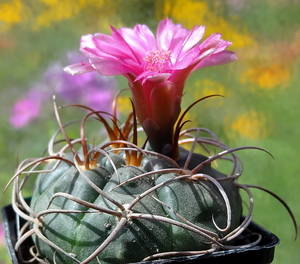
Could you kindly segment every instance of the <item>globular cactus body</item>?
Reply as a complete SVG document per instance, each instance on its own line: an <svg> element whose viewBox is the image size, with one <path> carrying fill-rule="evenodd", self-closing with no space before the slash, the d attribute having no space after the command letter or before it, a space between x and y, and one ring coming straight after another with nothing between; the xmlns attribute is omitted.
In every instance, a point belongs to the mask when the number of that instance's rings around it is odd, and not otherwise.
<svg viewBox="0 0 300 264"><path fill-rule="evenodd" d="M53 161L45 167L49 172L39 173L31 203L32 210L38 213L40 235L35 235L35 244L40 255L52 263L72 263L81 262L113 264L118 263L127 263L140 261L148 256L166 252L185 251L199 251L208 249L215 245L213 241L223 237L239 225L242 207L238 189L232 180L218 181L222 187L218 187L213 179L226 178L225 175L211 168L209 164L193 175L188 175L188 171L204 161L206 157L194 153L185 174L178 167L174 169L169 162L160 158L144 159L139 167L127 166L124 158L120 155L110 154L109 156L101 155L96 168L85 170L69 165L67 159L72 160L72 154L64 161ZM231 221L226 231L220 229L227 227L228 217L227 198L230 204ZM182 157L179 162L186 163L186 151L181 150ZM220 188L226 192L226 197L221 193Z"/></svg>

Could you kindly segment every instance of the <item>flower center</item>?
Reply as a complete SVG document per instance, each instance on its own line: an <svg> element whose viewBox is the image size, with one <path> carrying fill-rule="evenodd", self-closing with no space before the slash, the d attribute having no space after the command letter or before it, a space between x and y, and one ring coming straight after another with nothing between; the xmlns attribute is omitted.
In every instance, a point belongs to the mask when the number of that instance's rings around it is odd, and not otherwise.
<svg viewBox="0 0 300 264"><path fill-rule="evenodd" d="M149 71L157 72L161 73L165 71L166 65L170 60L171 55L171 51L166 51L162 49L154 51L147 51L144 59L145 63L145 68Z"/></svg>

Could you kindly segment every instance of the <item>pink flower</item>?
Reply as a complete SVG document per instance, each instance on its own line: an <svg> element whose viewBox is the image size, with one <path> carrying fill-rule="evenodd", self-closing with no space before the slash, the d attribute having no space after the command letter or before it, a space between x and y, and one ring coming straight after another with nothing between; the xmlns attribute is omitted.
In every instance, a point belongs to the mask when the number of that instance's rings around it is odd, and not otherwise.
<svg viewBox="0 0 300 264"><path fill-rule="evenodd" d="M97 111L105 111L112 114L113 106L112 108L116 87L116 83L114 77L101 76L94 71L84 75L72 76L63 71L63 62L59 61L50 65L44 74L44 78L43 82L47 84L49 90L56 94L58 98L62 98L66 103L81 104L86 105ZM68 52L67 56L68 58L68 64L80 60L83 56L80 54L72 52Z"/></svg>
<svg viewBox="0 0 300 264"><path fill-rule="evenodd" d="M33 90L27 96L16 101L14 105L12 110L12 114L9 120L10 124L14 127L16 128L20 128L25 126L31 121L38 117L40 113L40 109L42 100L41 97L41 93Z"/></svg>
<svg viewBox="0 0 300 264"><path fill-rule="evenodd" d="M138 24L133 28L124 28L116 29L112 27L112 36L103 34L87 35L82 37L80 51L90 60L69 66L64 69L73 75L97 70L101 75L123 75L128 79L130 88L133 95L133 100L138 119L148 136L151 147L156 151L168 155L172 149L173 127L180 113L180 105L185 81L189 74L195 70L204 67L228 63L237 59L235 53L225 50L232 43L222 40L220 34L215 33L200 43L205 31L205 26L195 26L191 31L184 28L179 24L173 24L170 19L163 19L158 26L156 38L147 26Z"/></svg>
<svg viewBox="0 0 300 264"><path fill-rule="evenodd" d="M28 91L19 99L14 104L9 121L12 126L18 129L24 127L39 116L41 112L45 112L47 106L52 107L52 96L56 95L58 99L62 99L65 103L86 105L96 111L104 111L109 113L113 113L113 103L116 85L114 77L101 76L96 72L92 72L88 74L76 76L72 76L63 71L63 61L67 60L68 63L72 63L81 59L83 56L77 52L67 52L67 58L61 61L57 61L49 65L44 73L42 78L38 82L34 83L32 88Z"/></svg>

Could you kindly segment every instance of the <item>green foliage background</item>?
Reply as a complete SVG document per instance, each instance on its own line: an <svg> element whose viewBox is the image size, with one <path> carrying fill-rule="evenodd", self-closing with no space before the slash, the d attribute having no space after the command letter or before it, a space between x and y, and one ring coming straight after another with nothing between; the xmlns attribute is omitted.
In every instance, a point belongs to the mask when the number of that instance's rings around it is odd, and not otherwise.
<svg viewBox="0 0 300 264"><path fill-rule="evenodd" d="M57 128L54 115L43 115L28 126L17 131L7 122L13 104L43 72L51 61L58 59L70 50L78 49L81 35L99 32L110 33L109 25L131 27L138 23L148 24L154 30L159 20L168 17L190 29L195 25L205 25L207 30L206 37L214 32L222 33L223 39L234 42L230 49L237 53L239 60L231 64L199 70L192 74L186 86L186 94L183 99L185 107L201 96L213 93L222 93L226 99L211 99L198 105L189 117L194 121L193 126L201 126L212 130L231 147L246 145L252 145L264 148L273 154L274 159L262 152L248 150L239 153L245 168L241 181L266 187L282 197L292 209L299 223L300 220L299 193L300 180L298 176L300 172L298 152L300 148L299 105L300 31L300 0L282 0L278 1L266 0L218 0L197 1L189 0L138 1L134 0L99 1L93 0L82 1L72 0L39 0L35 1L15 0L0 0L0 105L1 109L0 126L0 190L4 187L13 174L19 160L40 155L44 150L51 135ZM291 220L283 207L268 194L254 190L255 204L254 220L280 237L281 243L276 249L274 264L289 263L296 263L300 256L299 250L300 242L294 240L294 232ZM10 263L4 245L0 244L0 263ZM5 194L0 194L0 207L10 203L10 188ZM126 82L120 77L120 88L126 88ZM52 111L49 97L49 106L45 106L44 111ZM30 187L24 193L30 195Z"/></svg>

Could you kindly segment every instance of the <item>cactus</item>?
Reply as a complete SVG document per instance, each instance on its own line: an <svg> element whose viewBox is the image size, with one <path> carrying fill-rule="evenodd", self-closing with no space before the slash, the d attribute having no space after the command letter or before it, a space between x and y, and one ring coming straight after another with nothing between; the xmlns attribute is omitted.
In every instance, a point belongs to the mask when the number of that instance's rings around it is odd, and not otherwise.
<svg viewBox="0 0 300 264"><path fill-rule="evenodd" d="M250 214L241 224L242 203L239 192L241 186L236 181L240 174L241 167L233 149L228 149L211 132L209 137L198 137L199 133L210 133L206 130L198 128L180 132L178 144L192 143L189 150L179 146L180 158L176 160L151 150L147 145L140 149L137 144L137 124L134 111L123 126L117 127L116 117L113 117L113 126L109 125L103 115L93 111L84 118L80 129L81 137L72 141L67 135L56 108L56 112L61 131L67 143L57 153L53 150L61 139L56 139L58 132L53 136L48 145L49 155L42 158L24 161L13 178L15 187L14 198L18 205L15 209L22 217L28 220L27 229L22 232L19 245L32 234L35 246L36 258L54 263L128 263L151 259L181 255L199 254L232 247L232 241L251 220ZM97 146L86 143L84 132L84 124L87 118L92 115L96 116L107 129L110 139ZM234 168L229 176L214 169L211 165L213 161L229 155ZM22 199L22 187L28 178L37 175L35 188L29 205ZM196 145L217 146L223 150L217 155L213 155L209 158L193 151ZM26 172L27 177L20 178ZM80 150L75 150L79 144ZM36 168L43 165L42 169Z"/></svg>
<svg viewBox="0 0 300 264"><path fill-rule="evenodd" d="M108 152L98 158L97 167L87 170L83 170L70 165L65 161L60 161L56 169L57 162L53 161L44 168L52 172L42 173L38 176L37 185L32 198L31 205L32 210L37 213L42 234L57 246L52 246L38 236L34 239L36 246L41 255L54 263L75 263L72 258L66 256L71 256L81 261L93 259L95 251L97 257L90 263L97 263L98 259L102 263L128 263L142 260L150 255L175 251L194 251L207 250L221 245L217 242L240 224L241 200L237 188L233 182L229 180L219 183L215 180L227 177L207 165L192 176L187 172L173 166L162 158L147 161L143 159L144 165L138 166L126 165L125 159ZM206 157L192 154L196 164L189 163L189 166L199 165ZM61 254L56 247L62 248L66 255ZM229 208L233 208L232 212L228 212ZM111 170L113 164L114 171Z"/></svg>
<svg viewBox="0 0 300 264"><path fill-rule="evenodd" d="M189 73L197 68L230 62L236 59L234 53L224 50L230 43L220 39L219 35L213 35L201 44L194 44L197 37L203 35L203 27L196 27L190 32L166 19L160 22L157 47L169 43L173 51L149 47L156 42L145 26L138 25L134 30L113 29L113 37L85 36L81 49L90 59L89 63L81 63L67 67L67 71L75 74L96 70L106 75L123 74L128 79L132 95L132 111L123 125L117 118L116 107L113 114L97 111L85 106L76 105L90 112L81 121L78 139L69 138L66 128L75 122L62 124L58 108L54 102L55 113L60 129L51 139L48 145L48 155L37 159L28 159L22 162L10 182L14 184L13 193L13 205L15 210L26 222L19 232L20 236L15 248L21 260L28 263L37 260L42 263L60 264L91 263L114 264L208 253L216 251L236 248L235 240L249 225L252 218L253 198L249 187L258 187L237 183L242 171L242 164L234 152L244 149L260 149L255 147L229 148L207 129L199 128L183 130L185 114L199 102L209 96L196 101L180 115L180 105L184 83ZM85 122L91 117L96 118L107 131L108 139L95 145L88 143L85 133ZM36 182L30 204L23 197L22 190L28 178L36 176ZM231 170L225 174L215 170L211 164L223 160L233 163ZM242 203L239 190L244 190L249 197L248 208L245 218L241 221ZM32 237L35 246L30 249L30 257L22 254L22 243ZM259 243L261 237L253 235L251 239L241 246L249 247ZM140 147L139 131L145 132L146 138ZM136 45L129 46L137 41L146 46L147 52ZM279 197L272 194L286 206L296 226L295 220L289 208ZM115 41L121 46L112 48L109 44ZM64 145L57 151L53 150L60 144ZM64 138L57 138L61 132Z"/></svg>

